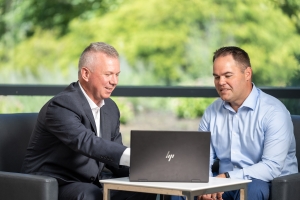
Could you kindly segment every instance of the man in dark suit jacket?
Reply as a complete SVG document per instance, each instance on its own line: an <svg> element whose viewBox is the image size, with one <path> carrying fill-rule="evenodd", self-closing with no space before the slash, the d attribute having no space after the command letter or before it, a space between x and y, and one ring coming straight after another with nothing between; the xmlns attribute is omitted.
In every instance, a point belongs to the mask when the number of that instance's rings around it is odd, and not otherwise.
<svg viewBox="0 0 300 200"><path fill-rule="evenodd" d="M120 115L118 107L109 97L117 84L120 71L119 56L116 50L111 46L101 42L93 43L84 50L79 60L78 81L70 84L65 90L58 94L46 103L42 108L38 117L36 126L31 137L23 165L23 171L27 173L51 176L57 179L59 186L59 199L75 199L98 200L102 199L102 187L98 181L105 178L129 176L129 161L130 149L123 146L121 134L119 131L120 120L119 122ZM113 191L111 195L111 199L155 199L155 195L139 193L117 191ZM103 172L104 167L110 170L112 173Z"/></svg>

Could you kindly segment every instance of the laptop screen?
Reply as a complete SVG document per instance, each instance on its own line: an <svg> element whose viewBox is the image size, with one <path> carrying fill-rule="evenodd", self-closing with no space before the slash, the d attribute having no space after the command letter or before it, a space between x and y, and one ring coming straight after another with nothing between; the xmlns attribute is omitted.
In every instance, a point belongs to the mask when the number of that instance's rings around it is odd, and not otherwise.
<svg viewBox="0 0 300 200"><path fill-rule="evenodd" d="M209 174L210 136L211 136L210 132L188 131L158 131L136 130L131 130L131 143L130 173L129 177L130 181L143 181L166 182L208 182Z"/></svg>

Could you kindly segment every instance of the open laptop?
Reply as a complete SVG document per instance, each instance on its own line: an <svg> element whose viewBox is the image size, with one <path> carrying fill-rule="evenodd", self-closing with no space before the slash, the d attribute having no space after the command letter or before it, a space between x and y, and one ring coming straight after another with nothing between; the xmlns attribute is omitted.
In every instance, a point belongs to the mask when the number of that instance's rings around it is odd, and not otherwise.
<svg viewBox="0 0 300 200"><path fill-rule="evenodd" d="M136 130L131 130L131 140L130 144L131 148L129 181L158 182L208 182L209 178L209 166L210 144L210 140L211 136L210 132L188 131L158 131Z"/></svg>

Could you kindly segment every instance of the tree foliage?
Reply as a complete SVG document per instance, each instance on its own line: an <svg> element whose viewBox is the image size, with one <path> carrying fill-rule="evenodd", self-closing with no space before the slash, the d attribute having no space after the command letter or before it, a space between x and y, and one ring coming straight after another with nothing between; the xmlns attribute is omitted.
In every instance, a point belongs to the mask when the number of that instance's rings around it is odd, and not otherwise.
<svg viewBox="0 0 300 200"><path fill-rule="evenodd" d="M287 14L295 25L298 31L299 34L300 32L300 1L298 0L278 0L274 1L275 5L281 8L284 13Z"/></svg>
<svg viewBox="0 0 300 200"><path fill-rule="evenodd" d="M58 29L61 35L66 34L68 29L68 25L70 21L77 17L87 20L96 16L100 16L111 10L115 9L118 6L119 2L118 0L66 0L53 0L49 1L31 0L22 1L18 0L0 0L0 13L3 17L0 21L1 24L0 35L4 35L6 33L16 32L20 34L24 34L25 37L29 37L33 35L37 26L43 29Z"/></svg>
<svg viewBox="0 0 300 200"><path fill-rule="evenodd" d="M146 1L129 0L119 1L67 0L39 1L35 0L19 1L0 0L1 12L4 13L4 18L0 20L0 24L6 23L6 28L0 28L5 34L0 35L0 60L2 80L7 80L6 77L12 76L10 72L16 70L20 77L30 74L38 80L43 81L45 73L60 73L67 81L72 69L76 68L78 58L83 48L93 41L105 41L116 47L122 56L142 79L144 73L154 74L153 84L161 84L168 85L186 83L191 84L202 82L212 75L212 54L217 48L227 45L236 45L242 47L250 54L254 75L254 80L257 85L285 86L299 68L299 60L300 50L297 46L300 42L300 37L294 17L299 11L292 9L294 5L299 5L296 1L290 0L282 1L255 0L239 1L230 0L224 1L214 0L210 1L152 0ZM8 30L15 30L14 38L10 40L19 42L9 46ZM13 11L8 12L7 7L15 7ZM7 23L13 20L16 23Z"/></svg>
<svg viewBox="0 0 300 200"><path fill-rule="evenodd" d="M66 84L77 79L77 64L81 51L91 42L102 41L112 44L121 53L122 71L120 78L127 76L123 84L131 84L139 79L138 85L148 84L172 85L176 84L213 85L212 72L212 56L214 51L221 46L230 45L240 46L249 53L254 73L254 81L257 86L300 86L300 21L300 4L298 0L247 0L243 1L229 0L224 1L216 0L205 1L195 0L184 1L180 0L150 0L146 1L130 0L53 0L49 1L29 0L0 0L0 83L29 83ZM13 100L9 97L0 99L1 105L0 110L16 112L21 111L38 111L44 100L27 97ZM210 102L202 99L180 99L175 109L178 117L198 117ZM124 124L133 114L130 104L121 101L120 106ZM299 100L283 100L292 113L299 113ZM172 106L166 98L159 102L160 107ZM147 105L152 104L148 101L144 101Z"/></svg>

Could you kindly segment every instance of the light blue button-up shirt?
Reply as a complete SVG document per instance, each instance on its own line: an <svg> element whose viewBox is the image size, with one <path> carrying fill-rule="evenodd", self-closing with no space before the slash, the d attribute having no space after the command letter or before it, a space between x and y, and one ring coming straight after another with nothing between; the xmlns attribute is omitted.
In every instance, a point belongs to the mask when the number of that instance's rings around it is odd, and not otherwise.
<svg viewBox="0 0 300 200"><path fill-rule="evenodd" d="M253 88L250 94L240 107L236 113L230 105L219 98L207 108L200 122L199 131L211 131L211 147L210 164L212 165L214 159L219 158L220 162L219 173L228 172L231 178L248 179L256 178L268 182L279 176L297 173L298 171L297 159L295 155L296 147L293 130L293 126L289 112L283 104L277 99L263 92L253 84Z"/></svg>

